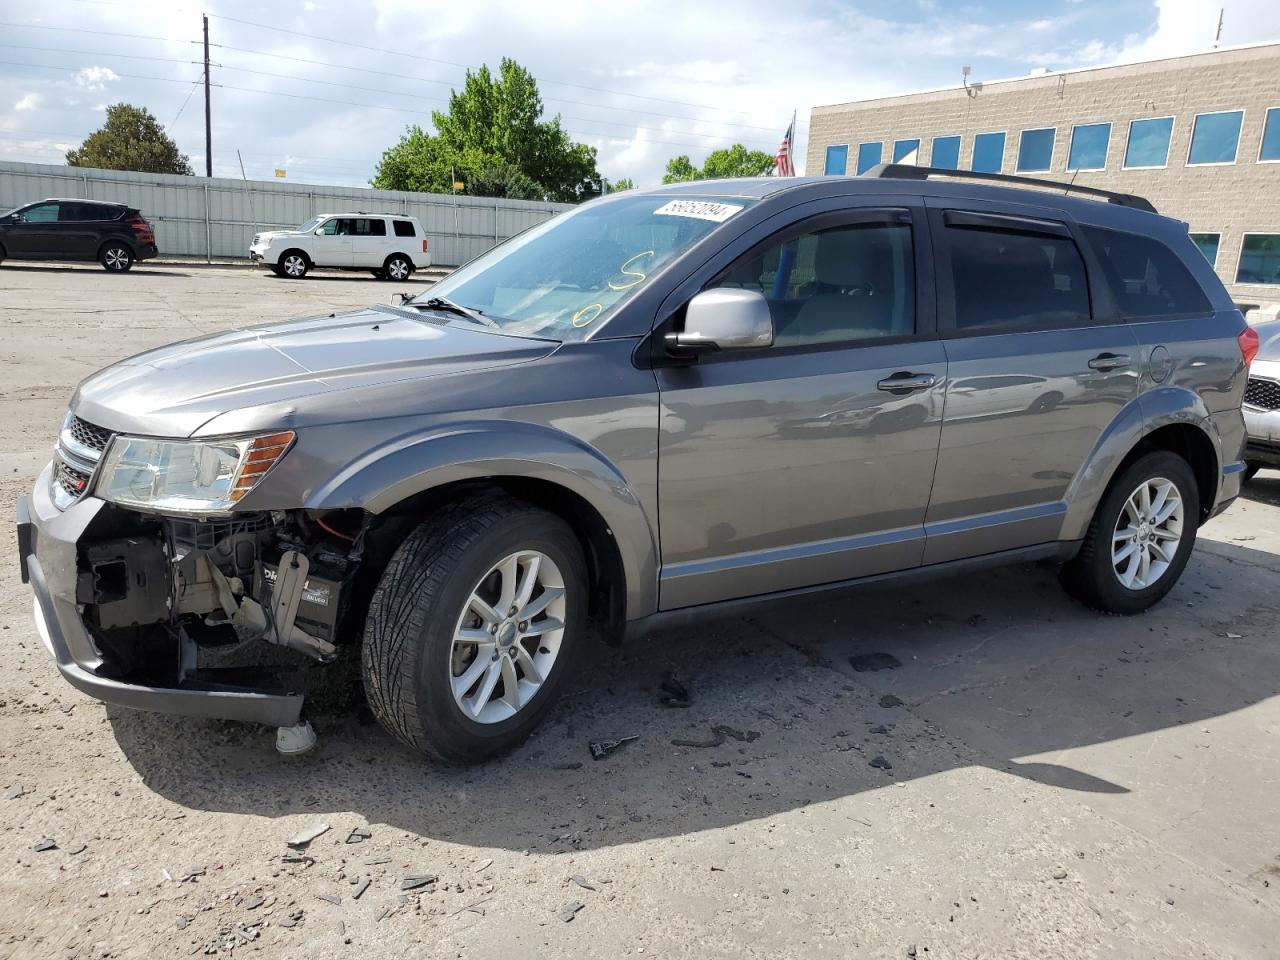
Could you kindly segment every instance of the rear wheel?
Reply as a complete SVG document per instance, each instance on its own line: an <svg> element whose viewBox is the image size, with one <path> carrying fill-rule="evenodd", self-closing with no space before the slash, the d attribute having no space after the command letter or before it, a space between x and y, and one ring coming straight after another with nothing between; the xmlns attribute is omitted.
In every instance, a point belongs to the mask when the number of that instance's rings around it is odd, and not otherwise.
<svg viewBox="0 0 1280 960"><path fill-rule="evenodd" d="M122 243L107 243L101 250L99 254L99 262L108 272L127 272L133 264L134 258L132 250Z"/></svg>
<svg viewBox="0 0 1280 960"><path fill-rule="evenodd" d="M457 503L419 526L395 552L371 601L362 650L363 683L372 712L393 735L432 758L451 763L477 762L509 748L526 738L548 710L577 657L586 631L586 572L581 548L572 530L557 516L517 501L481 497Z"/></svg>
<svg viewBox="0 0 1280 960"><path fill-rule="evenodd" d="M1200 510L1198 489L1192 469L1182 457L1166 451L1156 451L1139 458L1115 479L1100 503L1077 556L1062 569L1061 581L1068 592L1091 607L1115 614L1133 614L1146 610L1166 595L1180 577L1195 543Z"/></svg>
<svg viewBox="0 0 1280 960"><path fill-rule="evenodd" d="M277 274L288 278L299 279L304 278L310 268L310 264L305 254L300 251L292 250L281 256L276 270Z"/></svg>
<svg viewBox="0 0 1280 960"><path fill-rule="evenodd" d="M393 255L385 261L382 278L394 281L400 281L407 280L413 272L413 265L404 255Z"/></svg>

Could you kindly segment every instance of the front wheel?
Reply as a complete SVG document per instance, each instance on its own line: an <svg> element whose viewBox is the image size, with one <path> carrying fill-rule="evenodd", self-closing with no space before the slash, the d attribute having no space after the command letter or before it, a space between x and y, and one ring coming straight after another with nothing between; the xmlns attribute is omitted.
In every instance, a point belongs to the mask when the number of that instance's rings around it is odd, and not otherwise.
<svg viewBox="0 0 1280 960"><path fill-rule="evenodd" d="M280 258L278 266L277 274L289 278L300 279L305 277L310 267L307 257L299 251L289 251Z"/></svg>
<svg viewBox="0 0 1280 960"><path fill-rule="evenodd" d="M576 659L586 632L586 574L582 550L574 533L558 516L517 501L482 497L455 503L418 527L395 552L371 600L362 649L363 683L372 712L393 735L432 758L449 763L475 763L522 742L545 715Z"/></svg>
<svg viewBox="0 0 1280 960"><path fill-rule="evenodd" d="M1191 468L1181 456L1165 451L1156 451L1139 458L1114 480L1099 505L1077 556L1063 568L1061 579L1066 590L1085 604L1105 612L1128 615L1142 612L1163 598L1179 579L1195 543L1200 511L1198 486Z"/></svg>
<svg viewBox="0 0 1280 960"><path fill-rule="evenodd" d="M127 272L133 264L134 258L132 251L125 245L117 243L106 244L100 252L99 261L108 272Z"/></svg>

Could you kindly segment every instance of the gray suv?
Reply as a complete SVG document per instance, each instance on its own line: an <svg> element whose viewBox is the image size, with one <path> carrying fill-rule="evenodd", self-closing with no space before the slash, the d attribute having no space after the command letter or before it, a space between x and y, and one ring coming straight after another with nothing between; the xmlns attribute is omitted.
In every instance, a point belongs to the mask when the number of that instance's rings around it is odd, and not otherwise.
<svg viewBox="0 0 1280 960"><path fill-rule="evenodd" d="M517 742L532 730L589 644L645 633L664 620L892 577L1035 559L1060 562L1063 586L1089 606L1132 615L1161 599L1182 573L1200 526L1236 498L1244 469L1241 400L1257 340L1182 224L1160 216L1141 198L1033 181L887 165L862 178L741 179L626 192L583 205L509 240L407 302L205 337L128 358L84 380L74 395L51 462L19 508L19 545L41 635L67 681L98 699L131 707L272 724L283 751L309 747L298 666L358 661L371 711L402 741L445 762L475 762Z"/></svg>

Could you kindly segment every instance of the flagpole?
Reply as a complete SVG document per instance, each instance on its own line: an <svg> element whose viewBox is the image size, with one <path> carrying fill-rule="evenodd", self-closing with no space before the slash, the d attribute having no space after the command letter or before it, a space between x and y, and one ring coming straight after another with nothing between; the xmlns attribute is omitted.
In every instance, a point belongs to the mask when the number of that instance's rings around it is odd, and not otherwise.
<svg viewBox="0 0 1280 960"><path fill-rule="evenodd" d="M793 108L793 117L790 128L791 130L790 163L792 176L796 176L796 169L794 161L795 153L795 144L796 140L795 133L795 124L798 111Z"/></svg>

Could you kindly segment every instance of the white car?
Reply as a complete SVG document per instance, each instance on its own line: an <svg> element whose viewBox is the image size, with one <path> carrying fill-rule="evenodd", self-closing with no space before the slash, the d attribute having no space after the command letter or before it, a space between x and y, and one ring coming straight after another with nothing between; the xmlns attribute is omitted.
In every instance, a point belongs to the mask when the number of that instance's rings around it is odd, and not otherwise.
<svg viewBox="0 0 1280 960"><path fill-rule="evenodd" d="M379 279L405 281L415 270L431 266L427 237L418 219L411 216L358 212L315 216L297 229L259 233L254 236L250 248L250 260L266 264L279 276L300 279L315 267L370 270Z"/></svg>

